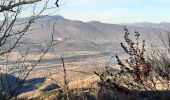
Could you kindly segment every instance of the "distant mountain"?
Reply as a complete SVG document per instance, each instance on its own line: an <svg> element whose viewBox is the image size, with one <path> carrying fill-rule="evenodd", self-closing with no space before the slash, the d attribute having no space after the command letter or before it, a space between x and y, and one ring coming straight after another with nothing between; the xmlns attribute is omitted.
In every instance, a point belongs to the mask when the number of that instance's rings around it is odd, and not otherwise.
<svg viewBox="0 0 170 100"><path fill-rule="evenodd" d="M170 23L165 22L157 23L156 23L143 22L139 23L135 23L129 24L124 24L122 25L134 26L138 27L151 28L155 28L159 29L166 30L170 31Z"/></svg>
<svg viewBox="0 0 170 100"><path fill-rule="evenodd" d="M52 33L54 32L54 35L55 39L60 39L65 38L68 40L52 49L55 50L63 51L68 50L90 50L105 51L120 50L120 45L119 47L120 42L124 41L123 36L124 38L124 26L122 25L116 24L112 24L104 23L97 21L84 22L80 21L72 20L67 19L61 16L44 16L36 21L30 28L35 30L33 31L28 31L26 36L24 37L28 39L28 40L33 41L38 43L37 41L42 42L40 41L48 40ZM156 42L157 42L157 45L161 45L159 43L158 35L161 31L162 36L165 37L167 32L163 28L159 29L158 27L159 25L164 26L168 26L168 24L166 23L159 24L143 23L136 23L134 24L128 24L127 26L130 32L134 33L134 29L141 33L141 38L147 40L149 44L151 42L149 41ZM37 48L39 48L38 44L32 46L37 53ZM53 32L53 27L55 28Z"/></svg>

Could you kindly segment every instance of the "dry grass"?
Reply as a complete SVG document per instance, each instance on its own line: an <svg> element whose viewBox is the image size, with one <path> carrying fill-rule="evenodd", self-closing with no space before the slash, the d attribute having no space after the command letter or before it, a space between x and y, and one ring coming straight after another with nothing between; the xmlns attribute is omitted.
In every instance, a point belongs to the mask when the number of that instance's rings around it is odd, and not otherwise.
<svg viewBox="0 0 170 100"><path fill-rule="evenodd" d="M97 87L97 83L99 79L98 77L93 74L93 71L97 69L98 70L102 69L102 67L94 68L96 67L66 67L67 75L67 79L69 83L68 82L69 89L73 90L80 91L84 89L95 88ZM50 84L55 83L59 84L63 89L64 84L64 80L63 78L64 74L62 70L62 67L58 67L56 68L50 69L49 68L47 72L41 73L34 73L30 74L30 76L26 79L39 78L46 78L46 81L37 89L36 90L24 93L18 96L20 98L25 98L30 99L38 97L42 94L41 90L46 87L46 86ZM40 68L43 67L41 68L45 69L45 66L37 66Z"/></svg>
<svg viewBox="0 0 170 100"><path fill-rule="evenodd" d="M91 76L81 80L79 80L71 81L68 85L70 90L71 89L84 89L93 88L97 88L97 84L99 81L99 77L95 75L93 76Z"/></svg>

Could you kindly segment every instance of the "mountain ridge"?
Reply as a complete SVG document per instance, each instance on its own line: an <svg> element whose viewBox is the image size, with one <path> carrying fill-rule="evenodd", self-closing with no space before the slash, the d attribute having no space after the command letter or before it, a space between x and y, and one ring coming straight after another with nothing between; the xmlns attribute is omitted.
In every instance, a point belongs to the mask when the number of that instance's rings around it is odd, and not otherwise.
<svg viewBox="0 0 170 100"><path fill-rule="evenodd" d="M62 43L54 48L54 50L81 50L97 50L101 51L106 50L108 51L120 49L119 43L124 41L124 27L123 25L115 24L111 24L99 22L98 21L86 22L74 20L67 19L61 16L46 16L39 19L32 24L31 29L37 29L35 30L30 32L28 31L26 36L25 37L25 38L29 38L29 40L36 41L40 41L49 40L50 36L54 31L54 37L55 39L60 38L65 38L68 40L63 43ZM148 40L147 42L149 43L149 41L158 42L159 40L157 35L156 34L162 32L164 38L167 30L166 30L155 28L155 29L148 27L142 27L127 25L126 27L128 28L131 33L133 33L136 29L141 35L141 39ZM151 37L153 38L148 38Z"/></svg>

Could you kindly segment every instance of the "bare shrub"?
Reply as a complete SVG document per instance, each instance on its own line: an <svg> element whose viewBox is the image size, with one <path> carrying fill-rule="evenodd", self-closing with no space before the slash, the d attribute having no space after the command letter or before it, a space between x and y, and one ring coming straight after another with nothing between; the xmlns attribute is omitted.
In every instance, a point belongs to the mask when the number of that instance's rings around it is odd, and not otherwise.
<svg viewBox="0 0 170 100"><path fill-rule="evenodd" d="M151 75L152 69L153 71L153 66L151 62L152 61L147 60L145 56L145 41L143 40L141 44L139 39L140 35L141 34L136 31L135 30L134 34L130 33L126 27L124 29L125 33L124 36L125 42L120 44L123 50L124 50L128 57L123 63L122 59L121 61L118 55L116 55L118 65L120 65L120 70L115 74L114 70L110 70L110 66L106 67L106 69L103 73L99 73L95 72L94 73L100 77L99 88L100 86L99 95L102 91L109 90L110 90L114 93L111 93L110 98L113 94L114 96L114 98L119 98L119 99L123 97L127 98L128 97L124 95L129 95L129 99L130 97L131 99L130 94L135 94L137 98L138 97L141 96L134 91L136 91L141 92L139 91L144 91L157 90L156 86L155 78ZM134 35L134 36L132 40L132 36ZM105 73L106 73L106 75L102 74ZM101 95L105 95L107 94L103 94ZM118 95L117 93L118 91Z"/></svg>
<svg viewBox="0 0 170 100"><path fill-rule="evenodd" d="M1 17L0 26L0 56L1 58L5 58L6 64L4 64L3 70L1 67L0 78L0 98L4 100L7 99L16 99L14 98L16 95L17 91L21 88L24 83L26 79L34 68L40 63L43 57L47 52L50 48L51 46L55 45L53 35L54 33L51 34L51 38L49 40L47 47L42 50L42 53L39 58L35 63L30 64L30 62L26 59L29 52L29 47L26 49L24 53L20 52L22 55L22 57L16 61L15 61L10 66L8 57L11 53L17 49L22 49L22 46L28 44L24 40L23 38L26 34L26 32L31 32L37 29L32 29L31 27L32 25L37 19L42 17L41 15L47 10L52 9L48 7L49 0L44 0L43 5L42 3L43 6L39 8L39 11L37 8L38 3L42 0L1 0L0 3L0 19ZM24 20L20 19L21 15L28 6L32 12L30 16L25 19ZM13 82L10 80L5 80L8 79L12 72L16 72L17 73L17 77L12 78L12 79L16 78L16 83L11 85L10 82ZM5 59L1 59L1 61L3 60Z"/></svg>

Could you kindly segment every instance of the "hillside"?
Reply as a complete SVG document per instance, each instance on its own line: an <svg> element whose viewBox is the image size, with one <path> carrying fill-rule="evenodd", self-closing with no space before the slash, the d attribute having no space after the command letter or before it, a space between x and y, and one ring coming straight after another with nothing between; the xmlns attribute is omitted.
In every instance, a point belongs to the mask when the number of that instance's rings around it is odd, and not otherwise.
<svg viewBox="0 0 170 100"><path fill-rule="evenodd" d="M53 48L51 51L73 51L77 50L82 51L109 51L120 50L119 42L123 41L124 30L124 26L117 24L112 24L97 22L98 21L85 22L73 20L65 19L64 17L60 16L44 16L36 21L32 26L30 29L33 29L33 31L28 31L26 36L24 37L26 38L30 41L35 41L33 42L37 44L32 44L30 45L34 53L35 52L39 52L38 48L44 48L37 43L39 43L43 42L45 40L49 40L50 37L53 32L53 27L55 22L54 36L56 40L59 39L65 38L67 40L66 41ZM139 27L141 26L137 24L129 25L131 24L127 25L126 25L131 32L135 32L133 31L136 30L142 35L142 39L146 40L149 43L154 42L152 43L157 42L157 46L161 46L161 44L159 38L158 39L160 32L164 38L165 37L166 37L167 30L160 29L156 27L154 28L155 27L152 28L147 25L144 27ZM24 21L24 18L20 19Z"/></svg>

